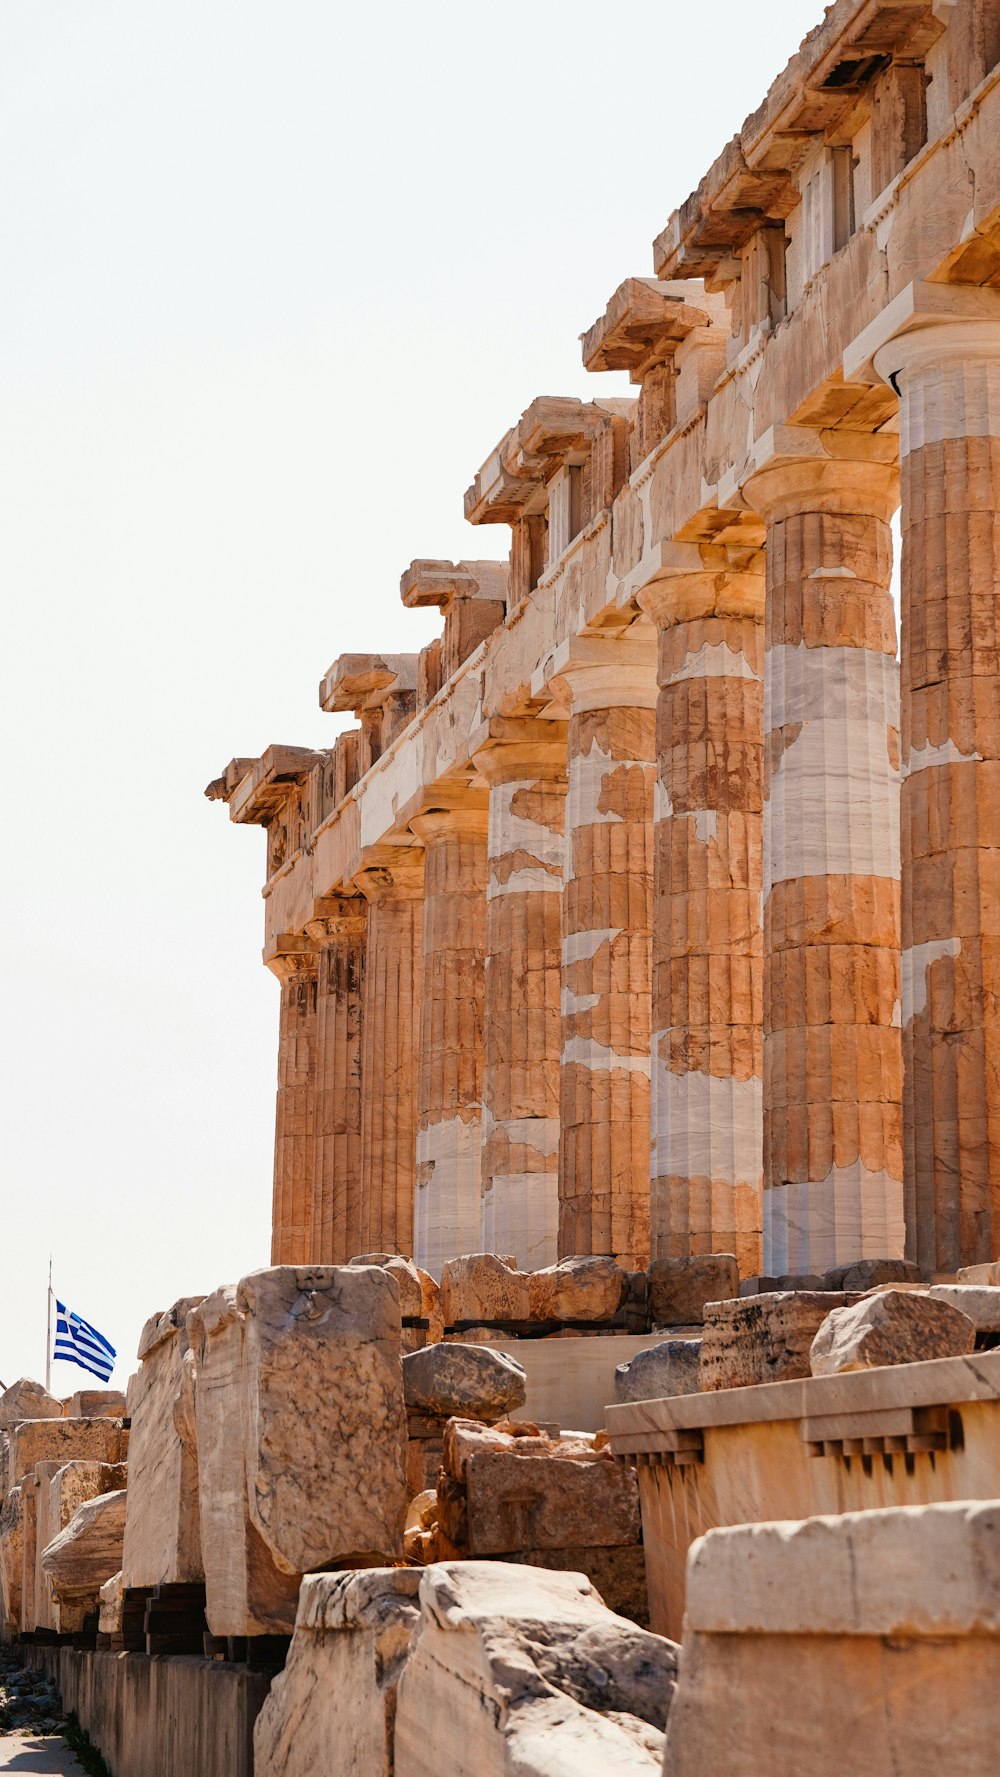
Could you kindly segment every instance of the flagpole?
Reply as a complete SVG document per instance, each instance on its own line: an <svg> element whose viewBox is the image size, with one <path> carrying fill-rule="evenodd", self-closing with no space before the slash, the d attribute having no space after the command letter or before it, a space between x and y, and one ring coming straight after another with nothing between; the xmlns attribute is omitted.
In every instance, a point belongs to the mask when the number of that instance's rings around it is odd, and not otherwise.
<svg viewBox="0 0 1000 1777"><path fill-rule="evenodd" d="M52 1279L52 1259L50 1253L47 1301L47 1326L45 1386L47 1392L51 1392L52 1335L52 1306L53 1302Z"/></svg>

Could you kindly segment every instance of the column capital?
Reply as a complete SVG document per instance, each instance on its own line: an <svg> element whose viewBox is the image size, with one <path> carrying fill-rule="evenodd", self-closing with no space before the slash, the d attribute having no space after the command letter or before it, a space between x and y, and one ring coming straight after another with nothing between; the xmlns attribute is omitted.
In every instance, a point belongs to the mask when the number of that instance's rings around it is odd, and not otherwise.
<svg viewBox="0 0 1000 1777"><path fill-rule="evenodd" d="M885 381L899 393L896 380L901 370L921 363L937 363L947 356L988 358L1000 355L1000 289L958 284L934 284L916 280L897 294L845 350L843 361L845 381L874 385Z"/></svg>
<svg viewBox="0 0 1000 1777"><path fill-rule="evenodd" d="M293 980L315 976L318 968L318 952L308 937L291 934L282 934L277 937L273 951L264 956L265 964L283 985Z"/></svg>
<svg viewBox="0 0 1000 1777"><path fill-rule="evenodd" d="M763 617L765 562L764 549L753 547L738 548L715 544L674 542L663 545L661 556L662 565L657 578L637 592L637 602L660 630L701 618L725 617L758 619Z"/></svg>
<svg viewBox="0 0 1000 1777"><path fill-rule="evenodd" d="M784 426L770 428L753 446L738 483L742 497L770 523L808 511L852 516L859 514L889 522L898 505L898 438L894 434L823 431L802 427Z"/></svg>
<svg viewBox="0 0 1000 1777"><path fill-rule="evenodd" d="M524 718L493 718L488 725L488 736L472 755L473 764L488 786L530 779L565 788L567 767L568 729L565 721L534 717Z"/></svg>
<svg viewBox="0 0 1000 1777"><path fill-rule="evenodd" d="M451 808L439 808L431 809L412 819L409 824L411 829L425 845L446 836L486 840L488 828L488 806L484 804L480 806L474 804Z"/></svg>
<svg viewBox="0 0 1000 1777"><path fill-rule="evenodd" d="M367 903L362 895L339 897L325 897L314 902L313 915L304 925L304 931L317 948L323 949L341 942L349 942L363 936L367 928Z"/></svg>
<svg viewBox="0 0 1000 1777"><path fill-rule="evenodd" d="M368 902L375 905L393 901L419 900L423 894L423 852L421 847L405 848L392 849L386 848L386 856L373 861L357 873L354 879L355 886Z"/></svg>
<svg viewBox="0 0 1000 1777"><path fill-rule="evenodd" d="M546 692L565 701L573 715L613 708L632 707L655 709L658 692L656 676L656 637L652 626L641 620L622 635L572 637L558 645L541 667Z"/></svg>

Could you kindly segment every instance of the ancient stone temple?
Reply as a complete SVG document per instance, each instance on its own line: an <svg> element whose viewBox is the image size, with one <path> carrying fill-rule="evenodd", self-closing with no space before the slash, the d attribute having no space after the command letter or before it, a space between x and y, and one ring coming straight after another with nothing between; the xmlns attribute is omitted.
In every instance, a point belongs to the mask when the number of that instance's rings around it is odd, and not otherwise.
<svg viewBox="0 0 1000 1777"><path fill-rule="evenodd" d="M990 1259L1000 1247L1000 886L997 523L1000 465L1000 269L996 0L839 0L654 243L653 275L627 277L582 339L589 371L628 370L635 399L535 397L485 458L464 498L468 522L510 532L509 562L414 560L402 576L403 603L440 607L444 633L419 655L341 656L321 683L321 705L358 716L326 753L279 746L230 764L208 793L268 831L265 960L281 981L273 1255L296 1262L344 1260L359 1246L409 1252L434 1272L460 1252L493 1249L532 1269L568 1254L607 1253L632 1266L656 1257L733 1250L744 1274L813 1272L866 1257L912 1257L927 1275ZM897 658L890 519L902 523L902 651Z"/></svg>
<svg viewBox="0 0 1000 1777"><path fill-rule="evenodd" d="M627 277L582 339L588 371L628 371L634 399L532 399L472 478L465 517L509 531L509 561L414 559L401 577L403 603L439 607L444 632L419 654L341 655L321 680L321 707L357 718L327 751L280 745L232 762L207 793L267 835L264 958L280 989L272 1264L151 1313L125 1395L88 1389L63 1402L25 1378L0 1393L0 1642L0 1721L63 1698L122 1777L841 1777L995 1777L1000 1726L1000 407L1000 0L837 0L655 243L652 275ZM891 590L895 513L901 514L901 652Z"/></svg>

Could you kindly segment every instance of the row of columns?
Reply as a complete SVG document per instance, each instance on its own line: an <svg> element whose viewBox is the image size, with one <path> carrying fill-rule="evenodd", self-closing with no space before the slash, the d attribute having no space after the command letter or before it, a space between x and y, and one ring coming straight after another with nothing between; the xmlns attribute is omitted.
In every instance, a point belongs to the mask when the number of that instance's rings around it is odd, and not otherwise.
<svg viewBox="0 0 1000 1777"><path fill-rule="evenodd" d="M814 1272L861 1257L909 1255L929 1274L997 1255L1000 1211L1000 357L986 328L925 327L881 349L875 363L901 396L899 469L879 436L803 433L748 475L741 496L764 525L764 548L678 547L638 600L656 630L656 665L640 640L587 640L557 668L552 719L498 722L474 762L487 796L413 821L418 846L358 879L364 898L322 904L305 940L289 940L272 964L282 981L274 1258L344 1259L357 1250L410 1250L434 1272L450 1255L479 1248L512 1254L530 1269L572 1252L611 1252L624 1262L734 1250L744 1272ZM892 601L890 524L903 477L902 711Z"/></svg>

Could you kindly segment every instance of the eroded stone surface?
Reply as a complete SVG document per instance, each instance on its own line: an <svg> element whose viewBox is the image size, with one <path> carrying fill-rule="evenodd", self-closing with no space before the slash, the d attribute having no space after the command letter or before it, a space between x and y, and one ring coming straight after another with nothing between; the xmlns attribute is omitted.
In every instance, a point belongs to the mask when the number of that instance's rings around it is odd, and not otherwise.
<svg viewBox="0 0 1000 1777"><path fill-rule="evenodd" d="M700 1363L700 1388L707 1390L752 1386L766 1382L790 1380L810 1375L810 1351L813 1339L832 1308L843 1305L844 1297L828 1292L781 1292L712 1304L706 1308Z"/></svg>
<svg viewBox="0 0 1000 1777"><path fill-rule="evenodd" d="M811 1374L818 1376L836 1374L846 1371L965 1355L973 1349L975 1334L974 1322L949 1302L916 1292L889 1289L854 1304L833 1310L816 1333L810 1351Z"/></svg>
<svg viewBox="0 0 1000 1777"><path fill-rule="evenodd" d="M660 1771L665 1723L675 1680L676 1652L674 1645L612 1615L585 1576L495 1563L446 1563L427 1569L420 1588L421 1624L400 1683L396 1724L396 1777L436 1777L443 1767L456 1777L607 1777L608 1771L647 1774ZM426 1731L429 1719L438 1725L433 1736Z"/></svg>
<svg viewBox="0 0 1000 1777"><path fill-rule="evenodd" d="M282 1672L275 1678L254 1729L254 1764L256 1777L314 1777L321 1771L331 1777L392 1777L396 1690L418 1620L417 1594L421 1575L411 1568L374 1568L358 1574L317 1574L303 1581L291 1650Z"/></svg>
<svg viewBox="0 0 1000 1777"><path fill-rule="evenodd" d="M496 1255L484 1253L466 1255L449 1261L443 1268L441 1279L442 1305L446 1327L451 1327L465 1323L477 1325L527 1321L531 1315L529 1276L512 1268Z"/></svg>

